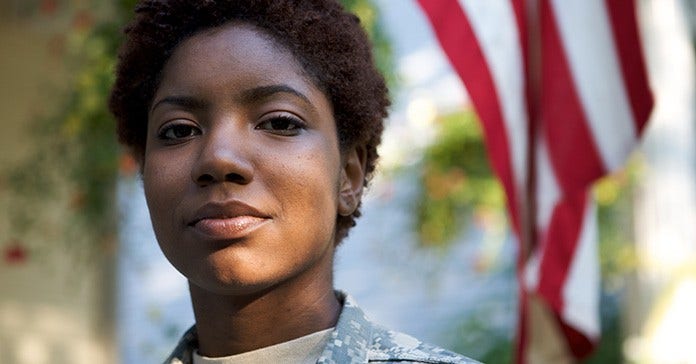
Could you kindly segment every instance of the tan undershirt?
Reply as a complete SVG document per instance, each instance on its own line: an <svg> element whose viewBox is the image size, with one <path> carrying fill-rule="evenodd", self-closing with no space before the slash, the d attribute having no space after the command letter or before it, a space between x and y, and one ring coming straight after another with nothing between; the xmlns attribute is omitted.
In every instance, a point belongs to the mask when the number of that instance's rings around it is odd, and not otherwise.
<svg viewBox="0 0 696 364"><path fill-rule="evenodd" d="M202 356L198 354L197 349L193 354L193 364L246 364L269 363L313 364L317 362L334 328L330 328L288 341L248 352L225 357L211 358Z"/></svg>

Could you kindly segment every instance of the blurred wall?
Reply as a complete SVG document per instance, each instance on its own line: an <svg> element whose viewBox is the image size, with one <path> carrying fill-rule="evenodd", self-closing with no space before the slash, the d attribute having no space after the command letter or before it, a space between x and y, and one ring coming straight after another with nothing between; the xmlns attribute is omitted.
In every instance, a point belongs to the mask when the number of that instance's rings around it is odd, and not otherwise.
<svg viewBox="0 0 696 364"><path fill-rule="evenodd" d="M50 229L35 229L28 234L17 234L10 225L11 203L16 202L11 189L10 170L31 154L35 120L48 114L60 104L62 86L69 77L64 59L67 29L75 25L77 9L82 5L80 1L66 2L50 1L20 1L2 0L0 4L0 128L0 203L4 210L0 224L0 363L8 364L77 363L115 363L113 344L113 323L110 292L112 288L109 255L70 249L70 242L62 241L62 235ZM53 196L41 204L56 225L69 223L62 219L61 204L52 199L60 200L62 196ZM35 178L41 178L44 171L37 170Z"/></svg>
<svg viewBox="0 0 696 364"><path fill-rule="evenodd" d="M696 66L693 35L696 4L693 0L643 0L640 12L649 71L656 102L641 148L645 164L642 171L634 205L635 229L637 256L637 270L631 281L625 316L628 335L624 350L630 362L670 364L696 363L693 329L696 325L696 223Z"/></svg>

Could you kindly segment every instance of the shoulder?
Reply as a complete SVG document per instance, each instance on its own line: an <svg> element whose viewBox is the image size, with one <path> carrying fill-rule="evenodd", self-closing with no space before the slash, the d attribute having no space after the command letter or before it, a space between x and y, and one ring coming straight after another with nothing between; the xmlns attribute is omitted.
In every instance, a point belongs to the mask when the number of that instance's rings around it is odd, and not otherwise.
<svg viewBox="0 0 696 364"><path fill-rule="evenodd" d="M429 363L474 364L478 362L443 348L422 342L415 338L406 334L389 330L380 326L373 324L373 330L372 341L368 351L368 362L380 362L385 363L394 362Z"/></svg>
<svg viewBox="0 0 696 364"><path fill-rule="evenodd" d="M340 291L336 294L343 305L336 327L318 363L322 364L351 363L418 363L441 364L473 364L477 362L461 355L436 346L424 343L408 335L390 330L374 323L368 318L351 297Z"/></svg>

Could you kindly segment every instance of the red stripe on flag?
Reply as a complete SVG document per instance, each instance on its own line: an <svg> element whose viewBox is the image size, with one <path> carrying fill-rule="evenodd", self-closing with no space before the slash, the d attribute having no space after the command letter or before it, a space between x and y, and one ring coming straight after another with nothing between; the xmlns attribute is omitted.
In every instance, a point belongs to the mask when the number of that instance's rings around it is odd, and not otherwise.
<svg viewBox="0 0 696 364"><path fill-rule="evenodd" d="M585 113L577 93L567 57L562 42L559 29L548 1L542 0L540 12L542 31L542 91L541 116L543 131L547 142L551 163L563 192L568 193L583 190L594 180L605 173L605 169L589 128Z"/></svg>
<svg viewBox="0 0 696 364"><path fill-rule="evenodd" d="M532 26L529 19L529 14L525 0L512 0L512 7L514 12L521 52L523 56L525 87L525 99L527 108L529 141L534 140L533 134L536 129L536 122L535 118L530 116L537 115L536 109L538 106L536 95L537 91L533 85L537 81L531 79L530 69L532 64L537 64L536 60L531 60L530 57L537 57L536 50L532 51L530 43L530 34ZM533 149L534 147L533 143L529 144ZM529 154L530 158L534 154Z"/></svg>
<svg viewBox="0 0 696 364"><path fill-rule="evenodd" d="M492 166L502 183L508 198L508 206L515 231L519 234L520 228L517 193L512 172L509 144L498 96L492 76L482 51L469 20L456 0L443 0L437 1L419 0L418 2L428 16L438 39L455 70L466 85L468 93L484 127L484 136Z"/></svg>
<svg viewBox="0 0 696 364"><path fill-rule="evenodd" d="M637 22L636 6L635 1L620 1L604 0L612 29L614 43L619 59L623 82L627 93L632 110L633 120L636 126L637 133L639 136L647 122L653 106L653 97L650 91L643 56Z"/></svg>
<svg viewBox="0 0 696 364"><path fill-rule="evenodd" d="M556 312L562 312L565 303L562 295L564 284L567 278L569 270L575 254L584 219L588 195L586 191L567 195L555 205L546 235L542 236L543 241L542 246L544 250L540 266L540 279L537 291L553 309Z"/></svg>
<svg viewBox="0 0 696 364"><path fill-rule="evenodd" d="M578 331L564 322L563 318L556 314L555 317L569 345L568 344L570 350L576 358L585 358L594 350L596 343L588 339L588 337L584 334Z"/></svg>

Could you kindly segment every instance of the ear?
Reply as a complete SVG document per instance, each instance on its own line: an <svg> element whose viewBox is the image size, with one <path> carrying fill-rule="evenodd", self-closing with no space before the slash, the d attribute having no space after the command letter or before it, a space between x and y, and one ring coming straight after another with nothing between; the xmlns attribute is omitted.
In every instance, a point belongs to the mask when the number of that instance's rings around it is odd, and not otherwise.
<svg viewBox="0 0 696 364"><path fill-rule="evenodd" d="M338 207L338 214L342 216L349 216L358 208L362 195L364 183L366 167L366 150L364 146L357 146L349 150L342 158L342 169L339 184Z"/></svg>

